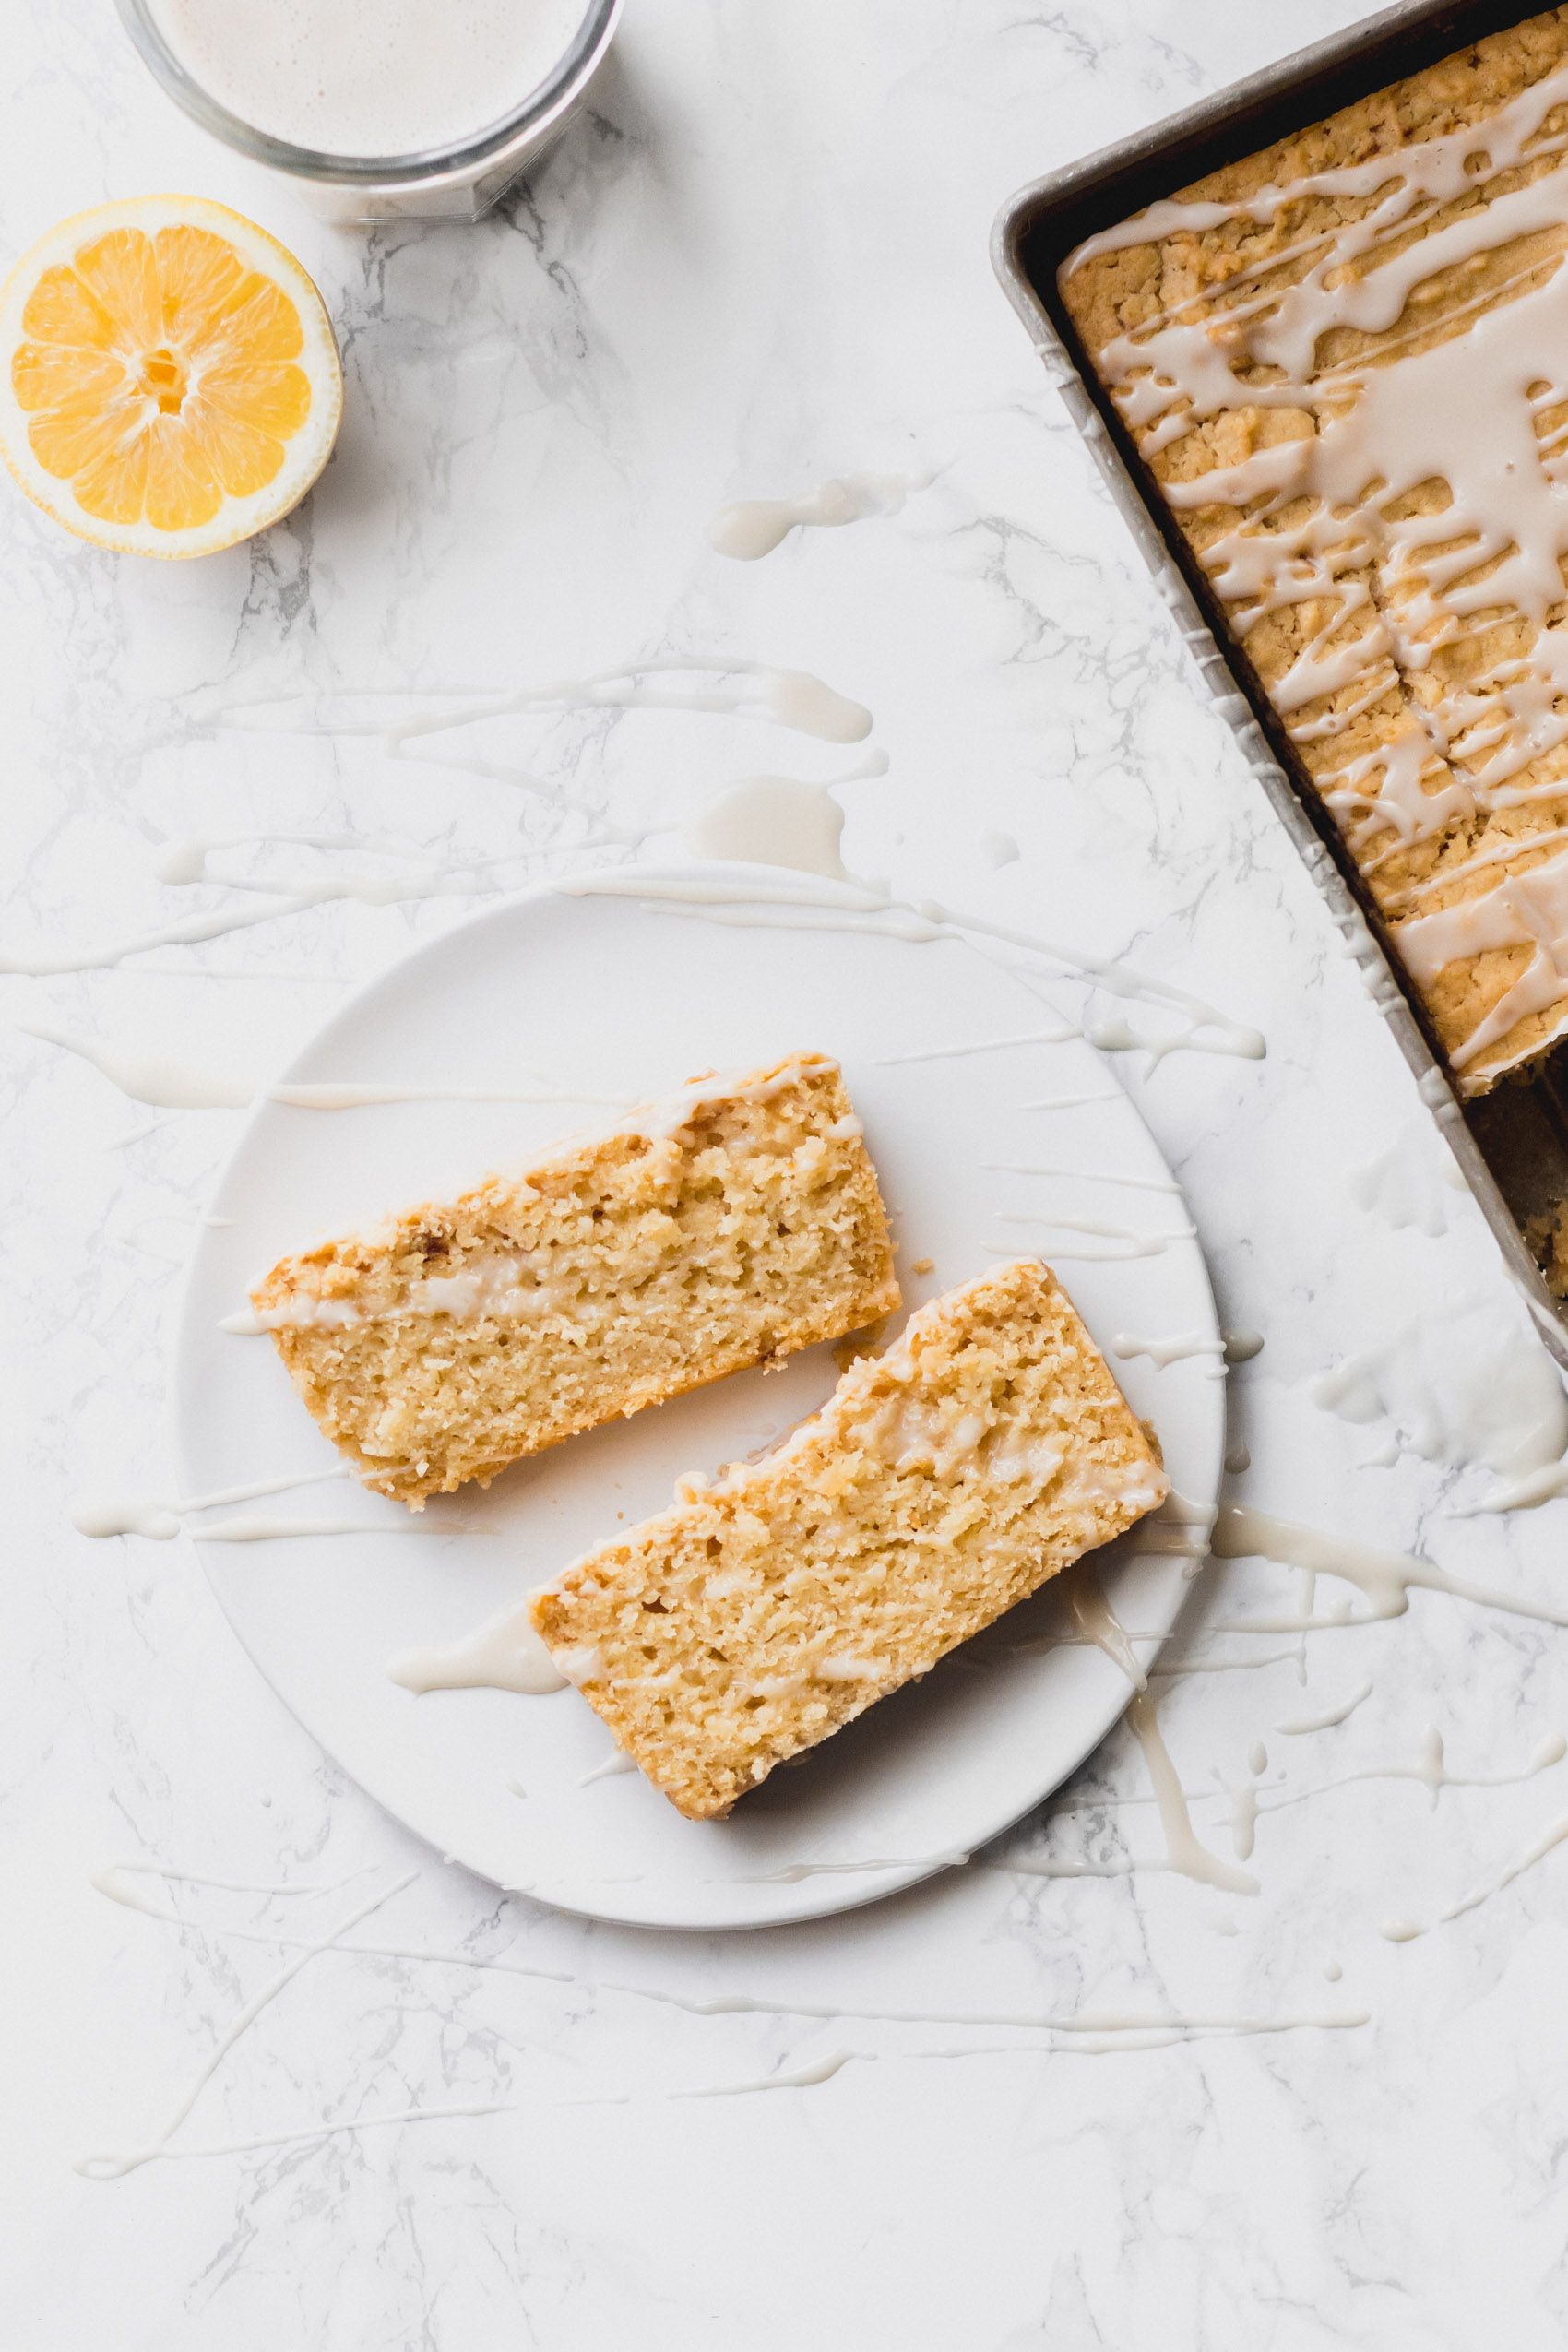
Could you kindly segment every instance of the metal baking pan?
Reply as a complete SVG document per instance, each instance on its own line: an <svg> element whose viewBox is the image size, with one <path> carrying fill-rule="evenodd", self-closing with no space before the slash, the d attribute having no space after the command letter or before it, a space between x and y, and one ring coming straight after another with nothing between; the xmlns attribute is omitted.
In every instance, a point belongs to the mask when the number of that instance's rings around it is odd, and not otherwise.
<svg viewBox="0 0 1568 2352"><path fill-rule="evenodd" d="M1503 1082L1491 1095L1466 1101L1455 1094L1426 1011L1391 947L1384 921L1226 616L1084 348L1057 291L1057 268L1087 236L1478 40L1528 18L1529 9L1499 12L1495 0L1409 0L1298 53L1127 139L1030 184L1004 208L992 235L995 269L1104 478L1220 712L1230 725L1251 768L1308 867L1495 1236L1506 1267L1555 1359L1568 1369L1568 1308L1550 1295L1520 1229L1568 1197L1568 1053L1559 1048L1525 1084Z"/></svg>

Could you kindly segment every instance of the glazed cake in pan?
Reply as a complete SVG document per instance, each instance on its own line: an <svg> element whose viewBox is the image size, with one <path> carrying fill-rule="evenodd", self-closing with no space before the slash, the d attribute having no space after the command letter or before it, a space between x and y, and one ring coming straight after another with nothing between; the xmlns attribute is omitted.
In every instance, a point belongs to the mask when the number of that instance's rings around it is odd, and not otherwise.
<svg viewBox="0 0 1568 2352"><path fill-rule="evenodd" d="M1478 1093L1538 1060L1568 1031L1568 7L1503 30L1086 241L1060 272L1062 298L1380 906L1464 1092Z"/></svg>

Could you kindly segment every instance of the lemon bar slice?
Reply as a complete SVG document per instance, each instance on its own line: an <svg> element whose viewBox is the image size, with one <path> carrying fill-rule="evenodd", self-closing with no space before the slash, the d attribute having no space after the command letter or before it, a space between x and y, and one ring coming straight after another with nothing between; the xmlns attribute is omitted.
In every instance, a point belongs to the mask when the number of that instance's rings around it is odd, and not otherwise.
<svg viewBox="0 0 1568 2352"><path fill-rule="evenodd" d="M855 1362L824 1408L760 1462L732 1467L714 1483L686 1479L672 1508L588 1553L531 1598L530 1616L558 1667L577 1686L646 1776L689 1819L719 1817L782 1761L820 1741L975 1634L1085 1552L1125 1530L1170 1491L1156 1452L1059 1283L1037 1260L1009 1263L925 1306L885 1356Z"/></svg>
<svg viewBox="0 0 1568 2352"><path fill-rule="evenodd" d="M583 1431L726 1375L862 1327L900 1303L888 1229L875 1173L836 1061L805 1053L752 1072L707 1076L630 1113L611 1131L564 1145L519 1173L497 1173L457 1199L430 1203L282 1260L253 1287L250 1301L311 1414L370 1487L414 1506Z"/></svg>

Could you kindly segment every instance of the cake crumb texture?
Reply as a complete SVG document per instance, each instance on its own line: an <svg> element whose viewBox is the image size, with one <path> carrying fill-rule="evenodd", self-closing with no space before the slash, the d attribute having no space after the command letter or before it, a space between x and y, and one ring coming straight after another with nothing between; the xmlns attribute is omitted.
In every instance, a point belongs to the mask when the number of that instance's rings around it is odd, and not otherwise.
<svg viewBox="0 0 1568 2352"><path fill-rule="evenodd" d="M683 1482L674 1507L585 1555L531 1599L530 1616L552 1652L646 1776L689 1819L721 1817L779 1763L822 1740L988 1625L1078 1557L1129 1527L1170 1491L1155 1449L1053 1274L1032 1259L1004 1265L921 1309L887 1354L853 1364L825 1408L762 1461Z"/></svg>
<svg viewBox="0 0 1568 2352"><path fill-rule="evenodd" d="M279 1261L250 1296L308 1410L369 1487L414 1506L586 1430L726 1375L864 1326L899 1305L890 1238L875 1174L837 1062L807 1053L749 1073L710 1076L627 1115L612 1132L565 1145L519 1173L497 1173L452 1201L432 1202Z"/></svg>

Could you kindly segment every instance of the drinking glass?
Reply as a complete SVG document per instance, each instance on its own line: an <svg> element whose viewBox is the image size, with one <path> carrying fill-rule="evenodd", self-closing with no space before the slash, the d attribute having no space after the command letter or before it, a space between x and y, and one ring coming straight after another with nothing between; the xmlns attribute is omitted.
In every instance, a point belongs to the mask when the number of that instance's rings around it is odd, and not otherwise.
<svg viewBox="0 0 1568 2352"><path fill-rule="evenodd" d="M548 77L500 121L457 144L422 152L373 158L336 156L296 145L246 124L200 87L172 51L147 0L116 0L120 16L146 65L178 105L210 134L288 179L309 208L322 218L350 223L398 217L476 220L488 211L510 183L540 160L579 110L611 45L624 0L585 0L585 13L576 38Z"/></svg>

